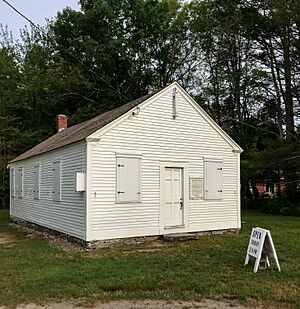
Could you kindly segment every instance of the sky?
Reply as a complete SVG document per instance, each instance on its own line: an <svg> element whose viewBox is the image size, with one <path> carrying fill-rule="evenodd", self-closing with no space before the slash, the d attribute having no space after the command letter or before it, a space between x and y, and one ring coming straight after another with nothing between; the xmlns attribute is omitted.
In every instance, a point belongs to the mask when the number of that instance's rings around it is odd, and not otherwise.
<svg viewBox="0 0 300 309"><path fill-rule="evenodd" d="M46 19L50 19L56 16L58 11L60 11L67 6L77 10L81 9L77 0L6 0L11 4L27 17L32 20L35 24L44 25L46 24ZM20 30L18 29L24 28L25 25L28 25L28 22L14 11L5 3L1 0L0 1L0 23L8 26L9 31L12 31L14 39L18 39L20 35Z"/></svg>

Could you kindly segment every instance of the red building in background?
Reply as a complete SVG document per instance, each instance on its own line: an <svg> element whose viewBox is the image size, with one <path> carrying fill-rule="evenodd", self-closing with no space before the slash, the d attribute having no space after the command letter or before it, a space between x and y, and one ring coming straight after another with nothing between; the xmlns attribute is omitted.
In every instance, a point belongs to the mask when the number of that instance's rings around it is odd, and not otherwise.
<svg viewBox="0 0 300 309"><path fill-rule="evenodd" d="M283 178L279 180L281 181L276 183L275 182L266 180L264 183L256 183L256 188L260 195L267 193L267 194L272 196L274 195L278 195L285 190L286 186Z"/></svg>

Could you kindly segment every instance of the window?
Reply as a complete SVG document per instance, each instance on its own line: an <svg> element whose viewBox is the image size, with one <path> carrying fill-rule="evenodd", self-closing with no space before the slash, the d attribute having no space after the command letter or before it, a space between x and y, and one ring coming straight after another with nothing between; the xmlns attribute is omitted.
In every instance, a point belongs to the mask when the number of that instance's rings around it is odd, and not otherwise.
<svg viewBox="0 0 300 309"><path fill-rule="evenodd" d="M10 171L10 195L13 197L15 197L15 168L11 168Z"/></svg>
<svg viewBox="0 0 300 309"><path fill-rule="evenodd" d="M18 168L16 178L16 192L18 197L21 198L23 197L23 183L24 171L23 167L19 167L21 168Z"/></svg>
<svg viewBox="0 0 300 309"><path fill-rule="evenodd" d="M54 162L53 163L53 200L56 201L60 201L61 199L61 161L56 161Z"/></svg>
<svg viewBox="0 0 300 309"><path fill-rule="evenodd" d="M34 166L34 191L33 189L34 197L35 199L39 199L40 197L40 165L36 165L38 166Z"/></svg>
<svg viewBox="0 0 300 309"><path fill-rule="evenodd" d="M220 161L215 161L211 160L213 161L205 161L205 199L210 200L222 200L223 186L223 173L222 162Z"/></svg>
<svg viewBox="0 0 300 309"><path fill-rule="evenodd" d="M117 156L117 187L116 198L117 202L141 202L140 185L140 158L135 156Z"/></svg>

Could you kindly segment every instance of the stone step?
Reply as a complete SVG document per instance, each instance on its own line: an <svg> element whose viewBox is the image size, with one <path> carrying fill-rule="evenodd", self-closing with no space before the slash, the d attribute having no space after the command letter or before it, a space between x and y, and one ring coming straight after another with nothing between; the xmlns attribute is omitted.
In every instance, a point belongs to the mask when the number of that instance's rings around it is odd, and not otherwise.
<svg viewBox="0 0 300 309"><path fill-rule="evenodd" d="M198 238L197 234L189 233L170 233L172 234L167 234L163 235L163 237L164 241L171 242L179 242L191 240L197 240Z"/></svg>

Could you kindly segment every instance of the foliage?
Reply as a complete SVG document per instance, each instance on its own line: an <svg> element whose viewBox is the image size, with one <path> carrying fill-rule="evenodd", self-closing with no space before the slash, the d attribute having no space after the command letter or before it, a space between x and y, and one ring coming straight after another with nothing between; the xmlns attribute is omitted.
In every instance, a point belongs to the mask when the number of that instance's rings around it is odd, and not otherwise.
<svg viewBox="0 0 300 309"><path fill-rule="evenodd" d="M81 121L125 103L150 91L164 86L175 79L180 79L183 69L191 60L193 50L189 41L189 30L187 26L186 14L179 1L143 1L139 0L131 1L113 0L115 1L81 1L82 7L82 12L78 12L68 9L59 14L57 20L51 27L59 54L67 63L70 74L68 81L69 93L66 98L68 106L71 102L77 104L76 121ZM74 68L79 75L78 80L73 80L72 72ZM185 84L188 78L184 77Z"/></svg>
<svg viewBox="0 0 300 309"><path fill-rule="evenodd" d="M10 160L17 155L27 150L46 138L53 134L55 125L54 119L61 109L57 104L57 98L59 95L58 83L59 79L55 74L55 68L59 65L53 60L51 48L45 44L44 38L35 32L30 35L26 30L23 34L23 45L19 45L10 40L4 29L0 50L0 147L0 165L1 169L0 174L1 178L0 183L0 207L7 204L8 190L8 178L7 165Z"/></svg>
<svg viewBox="0 0 300 309"><path fill-rule="evenodd" d="M255 209L264 213L277 215L292 216L296 216L300 217L300 203L292 204L289 201L285 195L282 196L278 198L267 198L251 201L246 201L244 206L248 209Z"/></svg>
<svg viewBox="0 0 300 309"><path fill-rule="evenodd" d="M262 1L220 0L195 0L188 2L176 0L135 0L131 1L81 0L81 11L66 9L58 13L57 18L46 26L42 32L24 29L20 43L15 43L5 27L0 32L0 175L0 207L7 204L8 190L8 175L7 164L10 159L35 145L55 132L55 116L59 113L67 114L71 125L85 120L116 107L176 80L191 92L196 100L244 149L242 157L242 180L243 198L252 199L248 184L275 175L283 176L287 185L286 192L290 203L296 203L299 198L297 186L300 176L299 138L300 92L299 82L300 78L300 11L298 0L266 0Z"/></svg>

